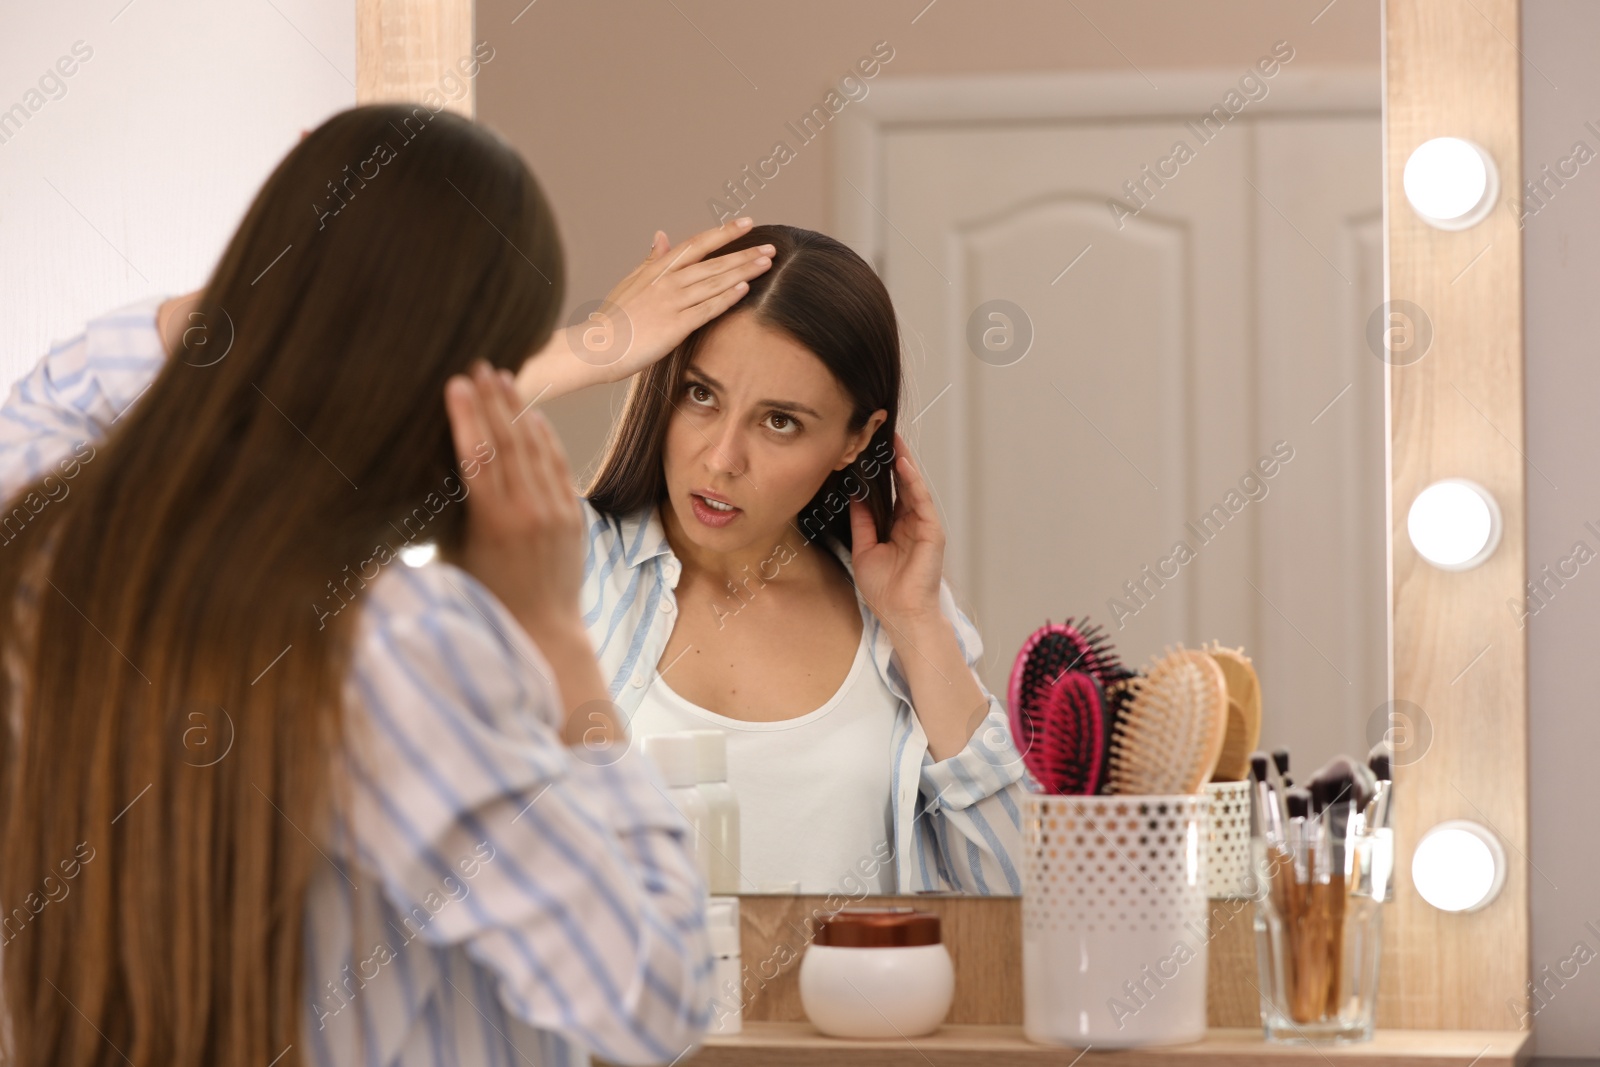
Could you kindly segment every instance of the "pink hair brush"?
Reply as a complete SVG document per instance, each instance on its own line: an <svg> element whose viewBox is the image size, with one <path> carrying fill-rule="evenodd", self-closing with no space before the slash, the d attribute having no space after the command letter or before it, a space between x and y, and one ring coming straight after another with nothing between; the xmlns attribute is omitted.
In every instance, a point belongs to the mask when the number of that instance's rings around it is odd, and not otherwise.
<svg viewBox="0 0 1600 1067"><path fill-rule="evenodd" d="M1031 751L1035 756L1029 769L1046 792L1058 795L1088 795L1096 793L1105 769L1105 704L1100 687L1088 673L1068 670L1050 686L1039 703L1038 712L1039 731L1035 734Z"/></svg>
<svg viewBox="0 0 1600 1067"><path fill-rule="evenodd" d="M1015 661L1007 689L1011 731L1028 770L1047 792L1072 795L1094 794L1102 786L1116 709L1120 702L1106 699L1107 685L1119 685L1128 675L1101 629L1086 622L1080 627L1070 617L1064 624L1048 624L1030 636Z"/></svg>

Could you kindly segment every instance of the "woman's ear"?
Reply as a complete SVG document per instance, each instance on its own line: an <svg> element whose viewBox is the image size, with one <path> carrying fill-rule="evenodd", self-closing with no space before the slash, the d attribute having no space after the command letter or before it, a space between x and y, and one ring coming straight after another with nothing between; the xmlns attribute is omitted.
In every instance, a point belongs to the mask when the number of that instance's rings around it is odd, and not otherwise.
<svg viewBox="0 0 1600 1067"><path fill-rule="evenodd" d="M888 413L885 409L878 409L872 413L860 429L851 435L846 444L846 448L841 460L834 469L842 470L850 466L867 446L878 429L886 422Z"/></svg>

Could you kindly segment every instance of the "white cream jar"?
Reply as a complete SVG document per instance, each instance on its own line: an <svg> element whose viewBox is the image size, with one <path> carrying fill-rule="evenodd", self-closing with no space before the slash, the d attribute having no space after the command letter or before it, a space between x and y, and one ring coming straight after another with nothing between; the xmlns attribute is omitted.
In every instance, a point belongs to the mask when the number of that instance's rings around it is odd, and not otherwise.
<svg viewBox="0 0 1600 1067"><path fill-rule="evenodd" d="M939 915L906 907L847 908L822 921L814 939L803 955L799 971L800 998L808 1019L824 1034L844 1038L904 1038L930 1034L944 1021L953 1000L954 980L952 961L941 940Z"/></svg>

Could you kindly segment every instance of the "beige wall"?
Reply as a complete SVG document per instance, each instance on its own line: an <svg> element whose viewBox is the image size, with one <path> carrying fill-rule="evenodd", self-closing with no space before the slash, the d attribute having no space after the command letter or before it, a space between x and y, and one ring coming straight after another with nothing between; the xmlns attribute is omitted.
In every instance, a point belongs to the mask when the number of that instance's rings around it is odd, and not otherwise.
<svg viewBox="0 0 1600 1067"><path fill-rule="evenodd" d="M808 110L880 40L895 50L877 78L947 74L1137 68L1155 80L1163 67L1246 67L1282 38L1296 49L1295 65L1379 63L1377 0L1286 2L1282 0L1028 0L1024 2L824 0L787 4L724 0L537 0L478 0L475 39L490 41L497 53L479 77L478 117L508 137L524 153L558 208L571 267L567 308L600 296L644 255L653 229L664 228L675 241L715 221L706 203L744 168L767 158L778 139L797 147L797 157L749 201L756 220L828 230L833 222L828 186L834 152L829 130L802 148L783 126ZM595 390L552 405L552 414L580 470L595 458L620 391Z"/></svg>
<svg viewBox="0 0 1600 1067"><path fill-rule="evenodd" d="M1537 582L1573 555L1576 541L1600 553L1600 538L1585 523L1600 527L1600 438L1596 410L1600 372L1594 349L1600 333L1600 307L1593 296L1600 281L1600 162L1563 164L1579 142L1600 153L1600 135L1585 122L1600 126L1600 71L1594 63L1595 42L1600 39L1600 6L1584 0L1525 0L1523 19L1523 174L1538 181L1545 166L1577 175L1550 184L1543 206L1525 220L1526 429L1529 574ZM1600 563L1568 563L1569 576L1529 621L1530 899L1532 915L1531 967L1545 1004L1532 1019L1540 1056L1600 1056L1600 857L1600 830L1596 830L1595 761L1600 755L1595 639L1600 630ZM1575 960L1580 942L1590 953L1586 964Z"/></svg>

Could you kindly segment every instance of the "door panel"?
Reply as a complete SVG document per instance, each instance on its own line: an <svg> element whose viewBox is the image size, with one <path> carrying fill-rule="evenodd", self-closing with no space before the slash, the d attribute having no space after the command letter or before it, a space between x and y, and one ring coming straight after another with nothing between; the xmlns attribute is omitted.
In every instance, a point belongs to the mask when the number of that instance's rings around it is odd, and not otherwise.
<svg viewBox="0 0 1600 1067"><path fill-rule="evenodd" d="M1014 651L1042 621L1086 614L1106 627L1128 662L1138 664L1178 639L1192 646L1215 637L1258 654L1269 704L1268 738L1314 755L1359 748L1364 717L1386 693L1382 364L1365 349L1361 330L1381 291L1379 123L1372 117L1291 117L1235 122L1163 180L1141 172L1174 151L1170 121L892 127L880 144L882 271L903 321L910 383L903 425L934 486L950 537L946 574L986 637L985 681L1002 692ZM1124 192L1121 218L1108 207L1108 193L1143 179L1141 201ZM983 336L1004 340L1009 326L1012 348L990 351Z"/></svg>

